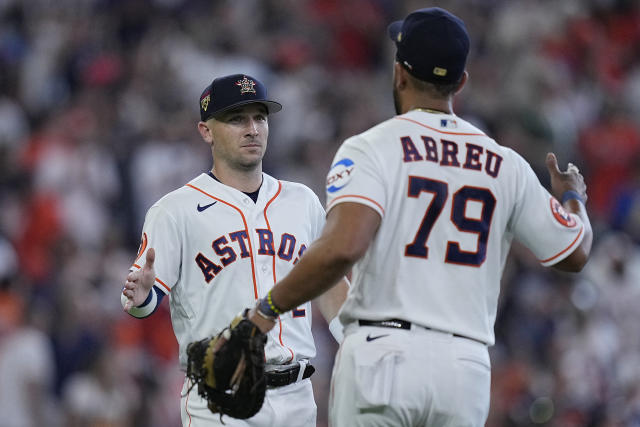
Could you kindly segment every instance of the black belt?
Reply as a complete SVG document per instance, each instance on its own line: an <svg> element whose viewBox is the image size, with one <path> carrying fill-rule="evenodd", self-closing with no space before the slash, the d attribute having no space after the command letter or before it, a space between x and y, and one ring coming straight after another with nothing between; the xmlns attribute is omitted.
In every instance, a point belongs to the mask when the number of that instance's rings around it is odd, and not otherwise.
<svg viewBox="0 0 640 427"><path fill-rule="evenodd" d="M411 322L406 321L398 319L390 319L388 320L375 321L367 320L358 320L359 326L370 326L392 328L408 330L412 329L411 328ZM477 339L453 333L452 335L455 337L462 338L470 340L486 345L485 343ZM415 325L428 330L437 331L447 333L446 331L442 331L428 327L420 325Z"/></svg>
<svg viewBox="0 0 640 427"><path fill-rule="evenodd" d="M297 381L300 368L300 364L283 370L277 370L265 372L267 386L272 388L285 386L296 382ZM306 364L302 379L310 378L315 371L315 368L311 365Z"/></svg>

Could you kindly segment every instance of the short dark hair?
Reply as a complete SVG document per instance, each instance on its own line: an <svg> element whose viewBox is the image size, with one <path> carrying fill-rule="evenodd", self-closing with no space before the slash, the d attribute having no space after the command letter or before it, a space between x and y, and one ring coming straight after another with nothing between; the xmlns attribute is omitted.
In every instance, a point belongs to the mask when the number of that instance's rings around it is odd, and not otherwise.
<svg viewBox="0 0 640 427"><path fill-rule="evenodd" d="M416 89L422 92L428 93L430 95L437 98L448 98L454 95L459 86L463 76L461 76L455 83L434 83L419 79L409 73L407 73L411 85Z"/></svg>

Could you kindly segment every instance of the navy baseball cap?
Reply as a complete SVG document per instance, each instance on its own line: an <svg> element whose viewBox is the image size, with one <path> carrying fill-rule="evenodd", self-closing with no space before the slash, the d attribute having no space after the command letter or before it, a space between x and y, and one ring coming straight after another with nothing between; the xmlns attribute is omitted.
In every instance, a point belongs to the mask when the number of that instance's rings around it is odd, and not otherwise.
<svg viewBox="0 0 640 427"><path fill-rule="evenodd" d="M464 23L461 19L441 8L434 7L417 10L409 14L404 20L394 22L388 26L388 34L397 46L396 60L406 68L408 72L418 79L433 83L448 84L458 82L464 72L470 43L468 34Z"/></svg>
<svg viewBox="0 0 640 427"><path fill-rule="evenodd" d="M206 121L210 118L231 108L252 103L259 103L265 105L269 114L277 112L282 109L282 105L275 101L267 99L267 92L266 88L260 81L246 74L234 74L214 79L212 83L204 89L200 97L200 116L202 121Z"/></svg>

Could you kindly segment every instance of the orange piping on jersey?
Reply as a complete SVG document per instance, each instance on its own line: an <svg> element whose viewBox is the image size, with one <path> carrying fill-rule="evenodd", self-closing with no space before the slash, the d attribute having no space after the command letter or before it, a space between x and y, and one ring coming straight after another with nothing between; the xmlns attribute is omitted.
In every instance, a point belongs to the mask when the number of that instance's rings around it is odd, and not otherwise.
<svg viewBox="0 0 640 427"><path fill-rule="evenodd" d="M408 121L418 125L426 128L443 134L456 135L479 136L486 136L485 134L481 133L469 133L451 132L443 131L429 126L409 118L403 117L394 117L395 119Z"/></svg>
<svg viewBox="0 0 640 427"><path fill-rule="evenodd" d="M249 241L249 247L252 275L254 291L254 296L257 301L258 297L258 294L256 277L253 253L252 254L251 234L249 231L246 219L241 209L230 203L224 200L218 198L191 184L186 184L186 186L198 191L205 195L226 205L234 209L239 212L242 218L246 233L247 233L247 238Z"/></svg>
<svg viewBox="0 0 640 427"><path fill-rule="evenodd" d="M557 254L547 259L539 261L542 263L545 263L551 261L560 256L570 249L578 240L581 236L584 230L584 225L580 230L579 234L569 246Z"/></svg>
<svg viewBox="0 0 640 427"><path fill-rule="evenodd" d="M372 199L364 196L356 195L341 195L343 196L339 196L332 200L332 201L329 206L330 207L338 200L342 198L349 197L360 198L369 201L374 204L382 211L382 212L384 216L385 211L384 209L379 203ZM327 211L328 212L330 208L328 208Z"/></svg>
<svg viewBox="0 0 640 427"><path fill-rule="evenodd" d="M280 181L278 181L278 189L275 195L269 200L265 206L263 213L267 227L267 228L271 233L273 235L267 215L267 210L270 204L277 198L281 191L282 185ZM276 277L275 254L275 240L274 242L274 253L272 257L272 262L273 280L275 285L277 281Z"/></svg>
<svg viewBox="0 0 640 427"><path fill-rule="evenodd" d="M155 281L159 283L163 286L170 292L171 290L169 286L168 286L163 282L159 279L157 278L155 278Z"/></svg>
<svg viewBox="0 0 640 427"><path fill-rule="evenodd" d="M148 242L147 234L145 233L143 233L143 234L140 245L135 261L137 261L142 255L146 249Z"/></svg>
<svg viewBox="0 0 640 427"><path fill-rule="evenodd" d="M162 281L156 277L155 280L156 282L160 283L163 287L167 289L168 292L172 291L171 290L171 288ZM139 269L142 269L142 267L135 263L134 262L133 266Z"/></svg>
<svg viewBox="0 0 640 427"><path fill-rule="evenodd" d="M263 213L267 227L267 228L271 233L273 235L267 215L267 210L270 204L277 198L281 191L282 185L280 181L278 181L278 189L275 195L269 200L265 206ZM291 359L287 363L294 359L294 353L290 347L284 345L282 338L282 324L280 318L278 318L279 328L279 339L281 346L287 348L291 354ZM272 256L272 267L274 287L277 282L276 269L275 260L276 262L275 244L274 240L274 253Z"/></svg>

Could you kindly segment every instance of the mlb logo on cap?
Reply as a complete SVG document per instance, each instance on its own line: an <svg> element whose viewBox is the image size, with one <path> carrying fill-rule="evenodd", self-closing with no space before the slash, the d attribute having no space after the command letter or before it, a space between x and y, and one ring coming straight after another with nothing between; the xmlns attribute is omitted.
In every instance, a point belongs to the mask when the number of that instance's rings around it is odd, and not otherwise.
<svg viewBox="0 0 640 427"><path fill-rule="evenodd" d="M206 121L212 117L230 109L239 106L254 103L258 103L262 104L266 107L269 114L277 112L282 109L282 105L275 101L268 99L266 87L258 80L246 74L235 74L217 78L203 91L200 97L200 116L202 121Z"/></svg>

